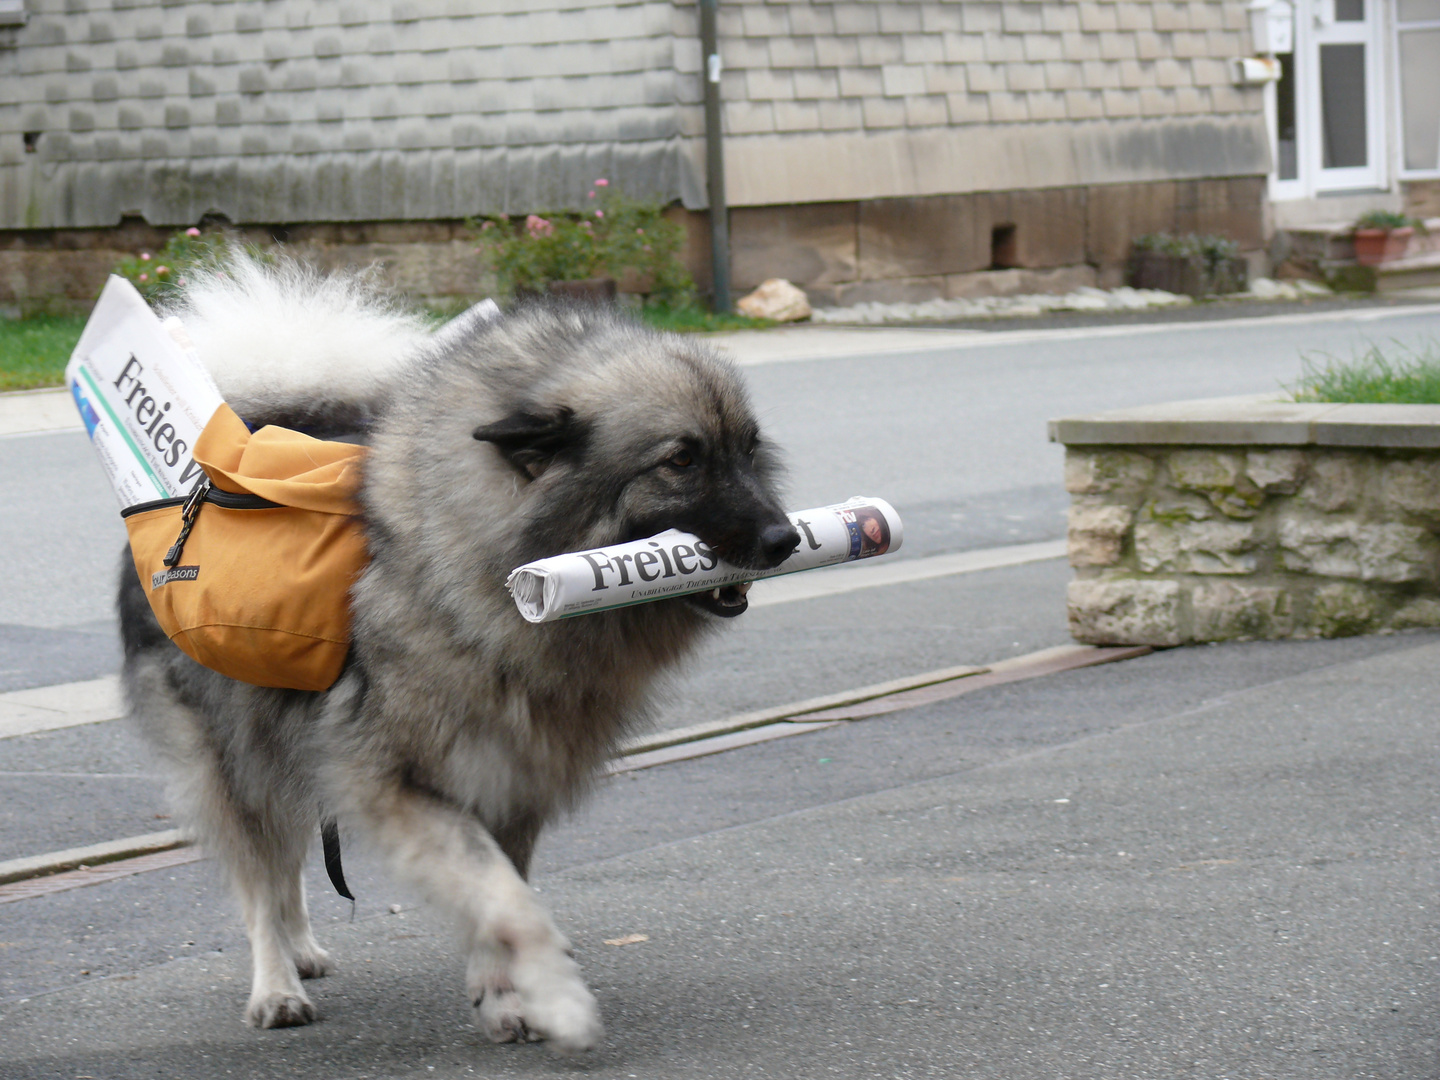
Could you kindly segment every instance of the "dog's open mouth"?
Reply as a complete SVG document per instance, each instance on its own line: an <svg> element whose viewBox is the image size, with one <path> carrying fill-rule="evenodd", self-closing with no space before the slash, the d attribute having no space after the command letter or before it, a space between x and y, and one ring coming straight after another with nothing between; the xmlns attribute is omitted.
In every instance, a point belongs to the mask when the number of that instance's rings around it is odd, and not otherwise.
<svg viewBox="0 0 1440 1080"><path fill-rule="evenodd" d="M744 613L748 607L747 594L751 586L750 582L720 587L704 592L699 592L686 595L685 599L697 607L721 618L731 618Z"/></svg>

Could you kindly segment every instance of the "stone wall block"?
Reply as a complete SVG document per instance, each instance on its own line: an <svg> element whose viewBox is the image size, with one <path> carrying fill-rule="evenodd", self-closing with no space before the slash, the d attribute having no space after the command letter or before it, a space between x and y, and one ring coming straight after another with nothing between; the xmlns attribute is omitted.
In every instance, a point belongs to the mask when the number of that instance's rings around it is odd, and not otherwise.
<svg viewBox="0 0 1440 1080"><path fill-rule="evenodd" d="M1392 617L1389 624L1390 628L1397 630L1425 628L1440 628L1440 600L1422 597L1415 599L1401 607Z"/></svg>
<svg viewBox="0 0 1440 1080"><path fill-rule="evenodd" d="M1065 488L1073 495L1123 494L1138 495L1155 475L1155 463L1145 455L1123 450L1085 450L1067 449L1065 468Z"/></svg>
<svg viewBox="0 0 1440 1080"><path fill-rule="evenodd" d="M1071 634L1078 641L1091 644L1130 644L1177 645L1188 638L1179 622L1182 605L1182 590L1177 582L1130 579L1082 579L1071 582L1067 590L1067 608Z"/></svg>
<svg viewBox="0 0 1440 1080"><path fill-rule="evenodd" d="M1261 640L1289 637L1294 633L1295 623L1291 598L1283 588L1271 586L1254 586L1223 581L1202 583L1194 588L1191 594L1194 641Z"/></svg>
<svg viewBox="0 0 1440 1080"><path fill-rule="evenodd" d="M1213 520L1216 516L1216 509L1208 499L1195 494L1164 489L1142 507L1141 516L1144 520L1166 524Z"/></svg>
<svg viewBox="0 0 1440 1080"><path fill-rule="evenodd" d="M1367 523L1352 519L1330 519L1289 518L1280 522L1277 534L1279 563L1282 569L1321 576L1393 583L1435 581L1440 570L1440 545L1433 534L1423 528L1388 522Z"/></svg>
<svg viewBox="0 0 1440 1080"><path fill-rule="evenodd" d="M1192 573L1218 575L1245 575L1255 573L1259 567L1255 529L1252 524L1224 521L1166 523L1150 521L1137 524L1134 531L1136 556L1140 570L1149 573Z"/></svg>
<svg viewBox="0 0 1440 1080"><path fill-rule="evenodd" d="M1381 466L1379 488L1382 504L1387 511L1411 515L1431 523L1440 523L1440 459L1428 457L1393 461Z"/></svg>
<svg viewBox="0 0 1440 1080"><path fill-rule="evenodd" d="M1245 459L1241 453L1199 449L1176 451L1168 456L1167 465L1171 481L1179 489L1200 491L1223 513L1230 517L1245 518L1254 517L1265 498L1265 493L1244 473Z"/></svg>
<svg viewBox="0 0 1440 1080"><path fill-rule="evenodd" d="M1245 474L1255 486L1267 494L1295 494L1306 477L1308 460L1305 452L1298 450L1253 450L1247 452L1244 469Z"/></svg>
<svg viewBox="0 0 1440 1080"><path fill-rule="evenodd" d="M1126 506L1108 503L1077 500L1069 509L1067 536L1067 548L1071 567L1112 566L1120 562L1125 538L1134 519L1134 511Z"/></svg>
<svg viewBox="0 0 1440 1080"><path fill-rule="evenodd" d="M1365 487L1368 470L1367 464L1362 458L1341 454L1323 454L1315 457L1310 464L1309 475L1299 492L1300 498L1309 505L1328 513L1352 510L1358 505Z"/></svg>
<svg viewBox="0 0 1440 1080"><path fill-rule="evenodd" d="M1375 630L1382 608L1372 592L1364 587L1350 583L1331 583L1316 590L1311 600L1309 627L1311 633L1326 638L1359 635Z"/></svg>

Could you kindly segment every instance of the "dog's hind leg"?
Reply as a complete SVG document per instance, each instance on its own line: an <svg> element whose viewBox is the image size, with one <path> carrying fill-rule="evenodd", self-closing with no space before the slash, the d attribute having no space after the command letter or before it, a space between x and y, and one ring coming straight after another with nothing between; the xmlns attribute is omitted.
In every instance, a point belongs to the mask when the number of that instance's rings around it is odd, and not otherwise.
<svg viewBox="0 0 1440 1080"><path fill-rule="evenodd" d="M585 985L565 939L498 844L474 816L398 781L383 781L352 802L357 815L398 870L418 884L432 902L448 910L458 920L468 949L467 984L479 1027L495 1042L545 1037L562 1051L584 1051L596 1046L603 1032L596 1002Z"/></svg>

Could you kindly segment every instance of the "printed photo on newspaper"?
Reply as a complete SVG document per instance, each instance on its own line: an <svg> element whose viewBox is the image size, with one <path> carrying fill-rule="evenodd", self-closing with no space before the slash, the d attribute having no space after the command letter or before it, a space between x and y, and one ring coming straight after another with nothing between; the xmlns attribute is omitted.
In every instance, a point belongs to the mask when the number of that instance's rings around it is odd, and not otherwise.
<svg viewBox="0 0 1440 1080"><path fill-rule="evenodd" d="M892 506L880 498L857 496L843 503L788 514L802 538L797 551L784 562L768 571L743 570L725 563L697 536L673 530L642 540L589 551L562 554L513 569L506 582L521 614L530 622L537 623L641 603L882 555L899 549L903 535L902 522Z"/></svg>
<svg viewBox="0 0 1440 1080"><path fill-rule="evenodd" d="M112 275L108 280L66 368L66 381L92 442L123 509L136 504L188 494L203 473L191 455L196 438L224 399L194 353L184 346L183 328L163 323L129 282Z"/></svg>

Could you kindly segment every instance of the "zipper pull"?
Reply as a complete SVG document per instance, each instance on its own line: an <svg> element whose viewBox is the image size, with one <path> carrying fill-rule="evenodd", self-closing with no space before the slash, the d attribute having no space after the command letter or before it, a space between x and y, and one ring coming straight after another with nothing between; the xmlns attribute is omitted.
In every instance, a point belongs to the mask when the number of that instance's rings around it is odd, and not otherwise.
<svg viewBox="0 0 1440 1080"><path fill-rule="evenodd" d="M182 554L184 545L192 529L200 508L211 487L208 475L200 480L187 498L182 508L182 528L176 541L168 550L162 561L163 566L172 567L177 564Z"/></svg>

